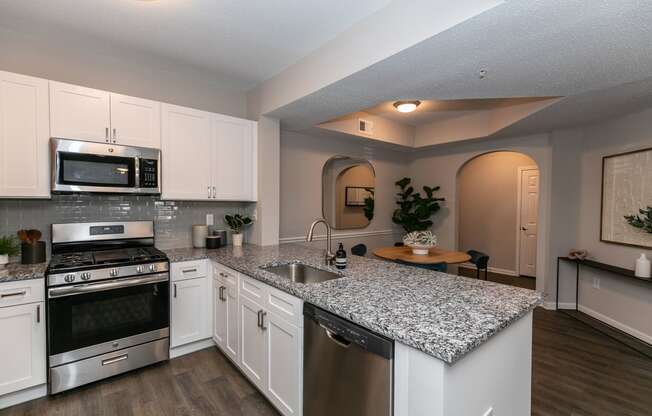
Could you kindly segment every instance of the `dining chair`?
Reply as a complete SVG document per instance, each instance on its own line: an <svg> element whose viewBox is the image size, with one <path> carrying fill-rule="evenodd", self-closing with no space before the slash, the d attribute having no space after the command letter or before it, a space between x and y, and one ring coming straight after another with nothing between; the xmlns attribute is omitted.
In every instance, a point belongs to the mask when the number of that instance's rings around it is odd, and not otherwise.
<svg viewBox="0 0 652 416"><path fill-rule="evenodd" d="M470 262L476 266L476 278L479 279L481 270L484 270L484 275L486 281L488 277L488 264L490 257L485 253L478 251L474 250L470 250L466 253L471 257Z"/></svg>
<svg viewBox="0 0 652 416"><path fill-rule="evenodd" d="M367 248L365 244L357 244L351 248L351 252L353 255L360 256L365 256L367 251Z"/></svg>
<svg viewBox="0 0 652 416"><path fill-rule="evenodd" d="M441 262L442 263L428 264L411 263L398 259L394 260L394 262L399 264L416 267L418 268L436 271L446 273L447 271L447 263Z"/></svg>

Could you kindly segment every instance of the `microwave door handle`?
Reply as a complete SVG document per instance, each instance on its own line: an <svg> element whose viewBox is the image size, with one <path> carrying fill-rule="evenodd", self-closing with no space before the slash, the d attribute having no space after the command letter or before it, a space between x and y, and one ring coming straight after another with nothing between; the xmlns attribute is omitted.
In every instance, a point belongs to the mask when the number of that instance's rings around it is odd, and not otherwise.
<svg viewBox="0 0 652 416"><path fill-rule="evenodd" d="M148 277L128 279L103 283L95 283L57 288L48 289L48 298L57 298L87 293L103 291L115 289L124 288L160 282L165 282L169 281L169 277L168 273L162 273Z"/></svg>

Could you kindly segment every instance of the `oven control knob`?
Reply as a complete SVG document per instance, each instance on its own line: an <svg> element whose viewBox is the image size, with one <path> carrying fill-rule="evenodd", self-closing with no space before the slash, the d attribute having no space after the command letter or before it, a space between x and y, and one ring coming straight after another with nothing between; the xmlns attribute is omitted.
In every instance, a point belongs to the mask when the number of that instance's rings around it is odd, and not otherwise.
<svg viewBox="0 0 652 416"><path fill-rule="evenodd" d="M114 268L115 269L111 269L109 273L111 277L117 277L119 273L118 269Z"/></svg>
<svg viewBox="0 0 652 416"><path fill-rule="evenodd" d="M68 274L64 276L64 281L68 283L74 282L76 277L75 274Z"/></svg>
<svg viewBox="0 0 652 416"><path fill-rule="evenodd" d="M149 267L149 271L154 272L156 271L156 265L154 264L150 264Z"/></svg>
<svg viewBox="0 0 652 416"><path fill-rule="evenodd" d="M144 267L142 265L138 265L136 268L136 272L139 273L143 273L144 271Z"/></svg>
<svg viewBox="0 0 652 416"><path fill-rule="evenodd" d="M82 280L86 281L91 279L91 273L89 272L84 272L83 274L82 272L80 276Z"/></svg>

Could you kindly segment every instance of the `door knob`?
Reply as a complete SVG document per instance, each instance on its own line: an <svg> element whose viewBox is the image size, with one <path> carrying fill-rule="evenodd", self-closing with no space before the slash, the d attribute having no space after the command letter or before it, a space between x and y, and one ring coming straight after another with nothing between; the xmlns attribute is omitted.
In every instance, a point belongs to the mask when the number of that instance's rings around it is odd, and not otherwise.
<svg viewBox="0 0 652 416"><path fill-rule="evenodd" d="M523 231L527 231L528 229L527 228L522 226L521 229Z"/></svg>

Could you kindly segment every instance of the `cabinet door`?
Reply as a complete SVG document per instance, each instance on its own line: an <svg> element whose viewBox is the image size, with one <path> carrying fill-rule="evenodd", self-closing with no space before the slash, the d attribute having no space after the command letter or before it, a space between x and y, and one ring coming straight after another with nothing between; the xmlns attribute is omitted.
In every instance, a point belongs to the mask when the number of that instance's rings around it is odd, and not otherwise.
<svg viewBox="0 0 652 416"><path fill-rule="evenodd" d="M210 310L209 297L211 292L208 284L209 277L201 278L180 281L172 283L171 298L171 312L170 325L171 335L170 343L172 348L189 343L209 338L211 337Z"/></svg>
<svg viewBox="0 0 652 416"><path fill-rule="evenodd" d="M256 123L248 120L218 115L213 116L213 136L211 153L213 157L212 172L212 183L216 188L217 194L215 199L222 200L251 201L256 200L257 139Z"/></svg>
<svg viewBox="0 0 652 416"><path fill-rule="evenodd" d="M285 416L292 415L300 415L302 411L302 403L301 399L302 389L302 349L300 329L272 313L267 315L265 322L267 341L267 396Z"/></svg>
<svg viewBox="0 0 652 416"><path fill-rule="evenodd" d="M159 102L133 97L111 93L110 95L111 107L111 138L112 142L120 145L126 145L160 149L161 144L161 106Z"/></svg>
<svg viewBox="0 0 652 416"><path fill-rule="evenodd" d="M12 340L8 342L0 342L0 395L13 392L41 384L46 383L46 354L45 333L44 302L0 308L0 333L5 341Z"/></svg>
<svg viewBox="0 0 652 416"><path fill-rule="evenodd" d="M265 330L260 327L259 322L259 312L263 311L262 307L245 296L239 296L239 316L241 329L240 348L240 368L253 384L257 386L261 391L266 391L266 339Z"/></svg>
<svg viewBox="0 0 652 416"><path fill-rule="evenodd" d="M0 71L0 197L50 197L50 192L48 144L50 132L49 128L48 81L41 79Z"/></svg>
<svg viewBox="0 0 652 416"><path fill-rule="evenodd" d="M193 200L207 200L212 199L212 190L210 186L210 141L211 121L210 114L202 111L166 104L162 104L162 113L162 199Z"/></svg>
<svg viewBox="0 0 652 416"><path fill-rule="evenodd" d="M224 292L226 288L222 281L216 278L213 278L213 339L223 352L226 350L226 342L227 318L228 310Z"/></svg>
<svg viewBox="0 0 652 416"><path fill-rule="evenodd" d="M110 93L84 87L50 81L50 110L51 136L61 138L101 142L109 142L110 118Z"/></svg>
<svg viewBox="0 0 652 416"><path fill-rule="evenodd" d="M225 353L230 356L234 363L238 361L239 342L238 309L238 291L237 276L230 272L226 272L225 286L226 286L225 294L227 319L226 334Z"/></svg>

